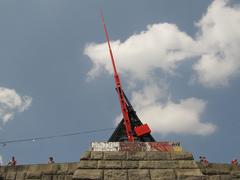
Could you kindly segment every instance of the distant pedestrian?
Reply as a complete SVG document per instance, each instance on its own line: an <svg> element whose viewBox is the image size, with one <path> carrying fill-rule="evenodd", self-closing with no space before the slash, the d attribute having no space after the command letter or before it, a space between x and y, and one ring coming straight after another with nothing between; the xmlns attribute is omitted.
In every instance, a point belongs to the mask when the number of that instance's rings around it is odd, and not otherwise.
<svg viewBox="0 0 240 180"><path fill-rule="evenodd" d="M8 166L16 166L17 162L18 161L16 161L14 156L11 157L13 158L9 161Z"/></svg>
<svg viewBox="0 0 240 180"><path fill-rule="evenodd" d="M200 156L199 158L201 163L205 166L208 166L209 163L206 157L204 156Z"/></svg>
<svg viewBox="0 0 240 180"><path fill-rule="evenodd" d="M238 160L237 159L233 159L231 162L232 165L237 166L238 164Z"/></svg>
<svg viewBox="0 0 240 180"><path fill-rule="evenodd" d="M54 162L53 157L49 157L48 165L49 164L55 163L55 160Z"/></svg>

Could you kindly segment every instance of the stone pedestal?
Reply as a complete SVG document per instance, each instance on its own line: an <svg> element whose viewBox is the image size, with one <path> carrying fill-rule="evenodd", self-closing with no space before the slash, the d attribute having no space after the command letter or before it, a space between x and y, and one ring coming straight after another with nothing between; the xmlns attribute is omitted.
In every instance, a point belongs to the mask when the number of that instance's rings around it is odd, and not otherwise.
<svg viewBox="0 0 240 180"><path fill-rule="evenodd" d="M204 179L204 176L195 162L191 153L180 151L179 148L174 149L173 146L174 143L165 142L157 143L131 143L117 142L115 143L92 143L90 150L84 153L81 157L80 163L78 168L73 175L73 179L90 179L95 180L99 179L110 180L153 180L162 179L166 180L181 179Z"/></svg>

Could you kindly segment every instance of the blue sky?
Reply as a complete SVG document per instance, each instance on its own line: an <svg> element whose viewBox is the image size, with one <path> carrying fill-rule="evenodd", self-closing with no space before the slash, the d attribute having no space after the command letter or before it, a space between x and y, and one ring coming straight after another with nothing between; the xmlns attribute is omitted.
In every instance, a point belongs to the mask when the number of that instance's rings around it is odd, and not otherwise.
<svg viewBox="0 0 240 180"><path fill-rule="evenodd" d="M184 149L193 152L196 158L200 155L206 155L211 162L228 162L233 158L239 158L239 151L240 147L238 138L240 125L239 118L239 90L240 54L238 50L240 43L240 35L238 31L240 24L240 15L239 2L234 0L198 1L187 0L177 1L123 1L119 2L93 1L42 0L38 1L5 1L0 2L0 142L15 139L53 135L112 127L121 116L118 101L114 87L111 66L100 16L99 9L103 9L112 44L113 50L126 94L130 98L142 121L148 123L152 128L154 137L159 141L181 141ZM19 164L47 162L49 156L55 157L56 162L78 161L81 154L88 149L92 141L105 141L110 137L112 130L103 132L41 141L8 144L0 147L0 159L5 164L14 154Z"/></svg>

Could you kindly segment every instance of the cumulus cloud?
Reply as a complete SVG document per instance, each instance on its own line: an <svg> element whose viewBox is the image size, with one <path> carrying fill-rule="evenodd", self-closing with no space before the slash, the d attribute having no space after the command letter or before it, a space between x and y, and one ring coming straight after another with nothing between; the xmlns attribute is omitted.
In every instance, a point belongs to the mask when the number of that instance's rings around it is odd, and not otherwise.
<svg viewBox="0 0 240 180"><path fill-rule="evenodd" d="M176 67L177 63L186 59L191 56L193 50L194 42L186 33L180 31L175 24L162 23L164 24L155 24L147 26L147 30L143 31L138 34L133 35L123 42L119 40L111 42L112 47L118 68L121 73L131 73L131 75L138 79L147 79L151 74L151 70L159 68L166 72L172 72ZM108 52L107 45L106 43L99 44L91 43L86 46L84 53L89 57L93 64L93 67L88 74L90 78L97 76L104 69L111 73L113 72L111 63Z"/></svg>
<svg viewBox="0 0 240 180"><path fill-rule="evenodd" d="M138 91L134 91L132 94L132 103L140 119L145 123L149 124L153 132L158 133L162 135L175 134L186 134L206 136L212 134L217 130L217 126L212 123L202 121L202 115L204 112L207 104L204 100L192 97L191 98L183 99L177 102L173 101L167 91L166 87L162 87L158 85L152 84L148 84L148 86L145 86L142 90ZM118 124L122 118L121 113L115 119L115 124Z"/></svg>
<svg viewBox="0 0 240 180"><path fill-rule="evenodd" d="M202 54L198 62L194 65L193 69L197 72L198 80L205 86L210 87L214 87L225 86L229 84L229 80L235 76L239 75L240 69L240 53L239 49L240 45L240 7L232 5L233 6L228 5L229 1L227 0L215 0L209 7L206 13L198 23L199 31L196 42L201 50Z"/></svg>
<svg viewBox="0 0 240 180"><path fill-rule="evenodd" d="M204 111L206 106L206 102L200 99L194 98L189 98L178 101L180 102L175 102L170 99L167 99L166 102L159 101L156 97L161 97L161 90L156 86L152 87L147 87L142 90L138 92L134 92L132 97L133 103L136 108L139 115L143 121L148 123L153 131L161 134L166 135L171 133L180 134L184 134L207 135L211 134L216 131L216 126L211 123L202 122L201 116Z"/></svg>
<svg viewBox="0 0 240 180"><path fill-rule="evenodd" d="M178 28L175 24L163 23L148 25L146 30L136 34L134 34L124 41L117 40L111 42L113 51L116 58L116 62L121 73L131 73L131 77L143 80L152 76L152 72L158 69L168 73L173 73L176 69L178 64L190 58L195 58L196 62L193 67L198 81L205 87L219 87L228 85L230 79L238 75L240 71L240 51L238 50L240 46L240 10L239 6L229 5L227 0L216 0L209 6L207 11L197 23L198 31L194 37L189 36ZM89 57L93 64L93 68L88 72L88 77L92 78L96 76L104 70L112 74L111 60L110 62L106 43L99 44L91 43L86 46L84 53Z"/></svg>
<svg viewBox="0 0 240 180"><path fill-rule="evenodd" d="M0 125L3 124L7 123L10 120L12 120L17 112L22 112L26 110L31 105L32 99L31 97L27 96L20 96L19 93L18 95L14 89L10 89L2 87L0 87Z"/></svg>
<svg viewBox="0 0 240 180"><path fill-rule="evenodd" d="M133 93L132 98L140 112L142 117L152 125L155 131L163 134L174 133L183 133L204 135L213 133L216 129L215 125L201 120L201 115L205 112L206 101L192 97L176 101L171 100L171 98L166 101L158 98L161 94L150 95L161 89L157 84L154 91L147 89L145 85L153 79L157 80L155 72L160 71L165 74L170 75L177 73L179 65L189 59L195 60L194 64L192 68L196 80L204 86L212 88L227 86L232 78L238 76L240 71L240 53L239 49L240 45L240 6L231 4L229 0L215 0L209 6L206 12L196 24L198 30L194 36L192 37L178 28L175 24L163 23L148 25L146 29L139 33L134 34L123 41L117 40L111 42L113 51L118 69L120 73L129 75L129 83L138 82L144 84L142 89ZM111 74L113 73L106 43L97 44L95 43L89 43L85 48L84 52L90 59L93 65L92 69L88 72L88 78L93 78L105 71ZM163 130L157 130L163 126ZM166 95L170 96L169 91Z"/></svg>

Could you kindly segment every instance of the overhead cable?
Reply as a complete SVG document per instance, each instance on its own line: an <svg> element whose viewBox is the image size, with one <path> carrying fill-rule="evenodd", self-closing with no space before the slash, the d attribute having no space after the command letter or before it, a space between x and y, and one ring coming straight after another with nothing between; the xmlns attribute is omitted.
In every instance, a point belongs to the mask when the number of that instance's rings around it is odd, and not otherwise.
<svg viewBox="0 0 240 180"><path fill-rule="evenodd" d="M102 129L99 129L83 131L70 133L56 135L46 136L37 137L31 138L17 139L4 141L0 141L0 144L4 146L10 143L17 143L24 142L28 142L32 141L33 142L41 140L45 140L49 139L65 137L74 136L82 134L88 134L100 132L116 129L114 128L106 128Z"/></svg>

